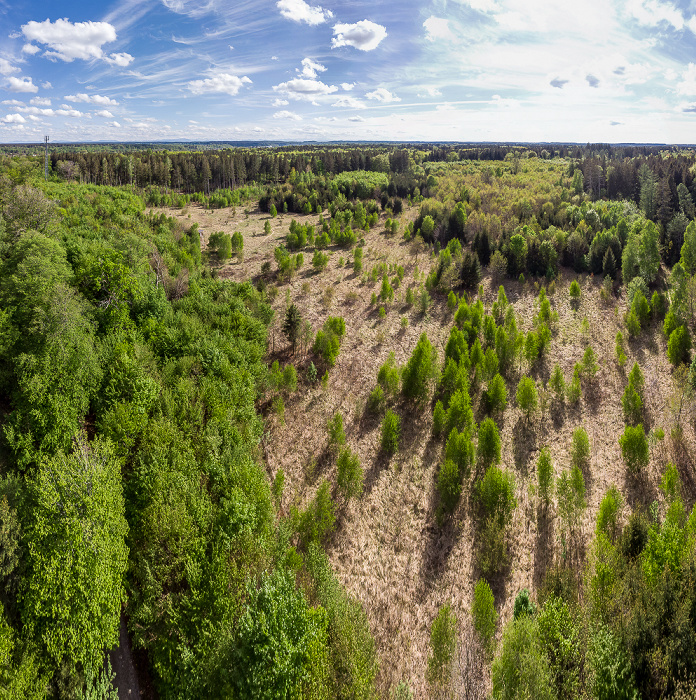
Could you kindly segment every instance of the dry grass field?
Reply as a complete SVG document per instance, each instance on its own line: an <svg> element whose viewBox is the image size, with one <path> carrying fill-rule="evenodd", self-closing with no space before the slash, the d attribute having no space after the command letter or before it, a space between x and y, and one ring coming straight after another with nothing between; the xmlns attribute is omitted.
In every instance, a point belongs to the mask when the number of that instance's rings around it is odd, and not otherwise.
<svg viewBox="0 0 696 700"><path fill-rule="evenodd" d="M266 406L267 430L263 446L269 479L282 469L286 477L281 511L305 504L325 477L335 484L335 459L328 451L327 421L339 410L343 416L348 446L359 455L365 474L364 495L346 504L337 496L337 528L328 545L329 557L340 580L364 605L377 646L380 665L378 685L385 696L402 679L408 680L417 697L427 696L425 677L431 624L440 606L449 601L460 622L460 634L467 637L473 588L479 576L475 557L477 530L470 477L453 517L438 525L436 479L444 442L431 436L432 404L421 410L401 400L395 405L404 427L399 451L389 460L380 453L380 420L365 412L366 400L376 381L377 370L392 351L399 366L407 361L421 333L425 332L442 357L454 316L441 295L435 295L427 314L404 302L407 287L419 288L435 258L421 252L417 259L409 243L402 240L403 223L417 214L413 207L402 214L399 235L385 237L383 221L365 235L363 270L382 262L404 266L405 276L383 320L369 298L380 290L380 281L363 283L353 271L350 251L332 248L327 270L315 274L311 266L311 250L305 251L305 265L289 283L279 283L273 305L277 314L269 338L269 360L295 364L300 378L298 390L286 402L283 418ZM673 377L659 323L647 328L636 341L626 342L627 366L619 369L614 352L616 330L623 330L624 298L600 299L600 280L581 275L582 298L578 310L571 308L567 287L575 276L565 269L548 297L558 316L548 353L530 375L544 386L557 362L568 380L588 344L594 348L600 368L595 380L583 386L583 395L578 405L548 403L527 422L514 400L518 378L528 372L525 361L518 362L513 380L507 383L508 407L497 421L502 436L502 466L515 474L518 505L512 522L510 565L492 584L502 624L511 618L515 596L522 587L537 592L549 567L564 556L554 504L546 514L536 493L536 460L541 447L549 446L557 475L570 467L571 432L580 425L588 432L592 460L584 475L588 502L577 547L570 553L579 579L591 540L600 499L615 484L626 499L626 510L661 499L658 485L665 465L671 459L679 468L689 509L695 500L693 428L689 427L678 445L669 437L673 421L669 398L673 390ZM205 241L212 231L242 232L245 244L243 261L230 261L219 269L219 275L238 281L260 278L262 263L272 261L268 284L274 284L273 248L284 241L292 215L271 219L271 235L264 235L265 213L223 210L207 211L192 205L184 212L168 212L186 223L198 222ZM301 347L294 356L279 329L288 300L295 303L316 332L328 315L344 316L347 331L326 389L305 379L310 356ZM625 426L620 401L633 361L639 362L646 379L646 429L664 428L666 438L651 445L650 464L638 479L630 476L622 460L618 440ZM532 283L504 280L505 289L523 332L531 329L537 291ZM496 297L499 283L486 274L482 281L484 306L488 312ZM472 396L475 418L479 420L480 387ZM300 223L316 222L319 216L294 216Z"/></svg>

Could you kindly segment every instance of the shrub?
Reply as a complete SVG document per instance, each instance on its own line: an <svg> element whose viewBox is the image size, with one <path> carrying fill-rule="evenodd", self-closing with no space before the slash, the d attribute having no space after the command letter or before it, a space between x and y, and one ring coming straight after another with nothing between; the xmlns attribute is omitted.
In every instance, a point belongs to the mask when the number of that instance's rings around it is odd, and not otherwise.
<svg viewBox="0 0 696 700"><path fill-rule="evenodd" d="M467 429L473 429L474 422L470 396L466 387L455 391L453 395L451 396L447 413L446 429L448 434L454 427L461 431Z"/></svg>
<svg viewBox="0 0 696 700"><path fill-rule="evenodd" d="M380 299L385 302L392 301L394 296L394 291L392 287L389 282L387 275L385 274L382 279L382 284L380 294Z"/></svg>
<svg viewBox="0 0 696 700"><path fill-rule="evenodd" d="M435 406L433 414L433 426L432 431L435 436L441 436L444 430L447 418L447 414L442 403L442 401L438 400Z"/></svg>
<svg viewBox="0 0 696 700"><path fill-rule="evenodd" d="M552 373L550 377L548 386L552 390L556 397L556 399L562 401L565 395L565 380L561 369L559 365L555 363Z"/></svg>
<svg viewBox="0 0 696 700"><path fill-rule="evenodd" d="M491 466L487 470L483 478L479 483L477 492L479 500L486 514L495 519L500 525L507 525L517 504L514 493L515 487L514 477L511 473L503 471L495 466Z"/></svg>
<svg viewBox="0 0 696 700"><path fill-rule="evenodd" d="M527 419L530 420L532 414L536 409L538 405L538 397L536 385L533 379L526 377L522 377L519 382L516 396L518 405L524 413Z"/></svg>
<svg viewBox="0 0 696 700"><path fill-rule="evenodd" d="M581 515L586 507L585 494L586 493L584 479L581 471L577 466L573 466L569 472L563 472L557 481L556 488L558 500L558 511L561 518L569 529L573 530L577 527Z"/></svg>
<svg viewBox="0 0 696 700"><path fill-rule="evenodd" d="M642 418L644 378L639 365L636 361L629 375L629 381L622 397L622 405L625 419L628 423L635 424L640 423Z"/></svg>
<svg viewBox="0 0 696 700"><path fill-rule="evenodd" d="M495 603L493 594L489 585L485 580L480 579L477 583L474 589L471 612L475 631L477 632L484 648L488 653L492 652L495 639L496 626L498 615L495 609Z"/></svg>
<svg viewBox="0 0 696 700"><path fill-rule="evenodd" d="M333 367L339 354L341 340L345 332L345 322L343 318L337 317L329 317L324 324L323 329L318 331L312 348L313 352L321 357L328 366Z"/></svg>
<svg viewBox="0 0 696 700"><path fill-rule="evenodd" d="M458 468L460 476L468 476L472 464L474 459L474 448L468 432L459 433L454 427L449 434L445 449L445 458L454 462Z"/></svg>
<svg viewBox="0 0 696 700"><path fill-rule="evenodd" d="M496 423L491 418L487 418L483 420L479 427L477 452L479 460L484 467L488 467L493 464L499 464L501 455L501 441Z"/></svg>
<svg viewBox="0 0 696 700"><path fill-rule="evenodd" d="M381 413L384 409L386 405L386 400L384 392L381 386L377 384L368 397L367 406L369 412L376 413Z"/></svg>
<svg viewBox="0 0 696 700"><path fill-rule="evenodd" d="M300 537L301 546L306 549L312 543L322 545L326 539L333 531L335 524L335 512L333 500L331 498L329 484L325 479L320 486L314 498L303 513L298 516L297 530Z"/></svg>
<svg viewBox="0 0 696 700"><path fill-rule="evenodd" d="M639 695L636 689L630 661L627 653L620 640L616 637L605 627L600 627L593 635L591 639L588 657L588 688L594 698L610 698L614 700L638 700Z"/></svg>
<svg viewBox="0 0 696 700"><path fill-rule="evenodd" d="M386 362L380 368L377 375L377 381L380 387L383 389L386 396L395 396L399 388L399 372L397 368L394 353L391 352Z"/></svg>
<svg viewBox="0 0 696 700"><path fill-rule="evenodd" d="M424 332L420 337L418 342L402 373L402 393L407 398L422 402L427 401L430 381L434 378L437 371L437 352Z"/></svg>
<svg viewBox="0 0 696 700"><path fill-rule="evenodd" d="M623 334L618 330L616 336L615 352L618 365L622 368L625 364L627 359L625 352Z"/></svg>
<svg viewBox="0 0 696 700"><path fill-rule="evenodd" d="M327 427L329 436L329 450L334 451L346 444L346 438L344 430L342 414L340 412L336 412L333 417L329 419Z"/></svg>
<svg viewBox="0 0 696 700"><path fill-rule="evenodd" d="M674 312L670 310L666 315L663 325L663 332L666 338L669 339L671 335L681 324L678 320Z"/></svg>
<svg viewBox="0 0 696 700"><path fill-rule="evenodd" d="M628 467L632 472L637 472L648 465L649 457L649 449L648 440L645 434L642 423L634 427L630 426L626 426L624 433L619 439L619 443L621 447L623 459Z"/></svg>
<svg viewBox="0 0 696 700"><path fill-rule="evenodd" d="M688 330L685 326L680 326L673 331L669 336L667 354L671 363L676 366L680 364L688 364L690 359L691 341L690 335Z"/></svg>
<svg viewBox="0 0 696 700"><path fill-rule="evenodd" d="M592 379L594 378L599 369L596 360L596 356L592 347L588 346L584 352L581 371L583 376Z"/></svg>
<svg viewBox="0 0 696 700"><path fill-rule="evenodd" d="M545 504L548 505L553 491L554 475L554 471L549 447L544 447L540 452L537 462L537 473L539 494Z"/></svg>
<svg viewBox="0 0 696 700"><path fill-rule="evenodd" d="M635 296L631 305L631 312L635 314L642 326L646 324L650 317L650 307L646 298L640 290L635 295ZM635 278L634 280L640 278Z"/></svg>
<svg viewBox="0 0 696 700"><path fill-rule="evenodd" d="M432 685L446 686L449 682L451 677L452 664L456 648L456 618L449 605L445 604L440 609L432 625L430 639L430 653L428 659L426 677L428 682Z"/></svg>
<svg viewBox="0 0 696 700"><path fill-rule="evenodd" d="M513 615L515 620L516 620L525 615L532 617L536 614L536 607L534 603L530 598L529 591L524 587L517 595L515 599Z"/></svg>
<svg viewBox="0 0 696 700"><path fill-rule="evenodd" d="M489 382L485 395L487 409L492 412L503 412L507 404L507 397L505 381L500 374L496 374Z"/></svg>
<svg viewBox="0 0 696 700"><path fill-rule="evenodd" d="M569 295L572 301L577 303L581 296L581 289L577 280L573 280L570 285L569 290Z"/></svg>
<svg viewBox="0 0 696 700"><path fill-rule="evenodd" d="M328 264L329 258L328 254L320 252L322 250L316 250L312 258L312 266L317 272L325 270Z"/></svg>
<svg viewBox="0 0 696 700"><path fill-rule="evenodd" d="M452 291L450 291L447 298L447 305L450 310L455 310L458 305L458 300L456 294Z"/></svg>
<svg viewBox="0 0 696 700"><path fill-rule="evenodd" d="M398 450L401 428L401 422L399 416L390 410L388 410L383 420L381 428L381 450L387 454L393 454Z"/></svg>
<svg viewBox="0 0 696 700"><path fill-rule="evenodd" d="M459 469L456 463L451 459L446 459L441 466L438 475L437 486L440 497L441 505L442 509L447 513L451 513L455 508L459 500L462 489L462 483Z"/></svg>
<svg viewBox="0 0 696 700"><path fill-rule="evenodd" d="M641 325L639 320L636 314L632 310L625 316L625 321L626 327L628 332L631 337L637 337L640 333L641 329Z"/></svg>
<svg viewBox="0 0 696 700"><path fill-rule="evenodd" d="M418 298L418 302L419 308L422 314L425 314L428 310L432 302L430 295L425 287L421 287L419 291Z"/></svg>
<svg viewBox="0 0 696 700"><path fill-rule="evenodd" d="M582 391L580 381L579 373L574 371L573 377L567 387L567 396L570 403L573 404L578 403L582 395Z"/></svg>
<svg viewBox="0 0 696 700"><path fill-rule="evenodd" d="M573 430L571 452L571 465L581 470L586 470L589 468L590 456L590 448L589 439L586 431L581 426Z"/></svg>
<svg viewBox="0 0 696 700"><path fill-rule="evenodd" d="M598 533L602 532L614 542L618 531L618 516L620 511L623 506L623 498L614 485L607 492L601 501L597 517L597 524L596 528Z"/></svg>
<svg viewBox="0 0 696 700"><path fill-rule="evenodd" d="M282 382L284 391L289 394L297 390L297 373L295 367L291 364L287 364L283 371Z"/></svg>
<svg viewBox="0 0 696 700"><path fill-rule="evenodd" d="M360 495L363 490L364 473L360 463L358 455L352 452L348 449L343 449L340 454L337 461L337 484L339 491L346 500Z"/></svg>

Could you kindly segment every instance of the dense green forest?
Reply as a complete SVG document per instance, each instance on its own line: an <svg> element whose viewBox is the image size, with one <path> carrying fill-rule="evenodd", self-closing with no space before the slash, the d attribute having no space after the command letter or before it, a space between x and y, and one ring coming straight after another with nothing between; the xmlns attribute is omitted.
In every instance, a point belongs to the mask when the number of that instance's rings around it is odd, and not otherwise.
<svg viewBox="0 0 696 700"><path fill-rule="evenodd" d="M145 655L155 694L164 698L413 698L408 678L385 691L379 684L379 652L364 608L339 582L327 554L341 504L362 493L364 476L357 456L347 449L340 412L329 425L330 449L340 474L336 490L325 480L310 500L282 509L283 472L271 480L263 464L267 422L298 385L327 384L347 333L343 317L330 315L318 331L304 334L299 307L288 303L280 319L272 304L279 290L309 265L320 275L334 252L362 285L377 284L370 307L382 319L404 281L403 266L363 262L365 234L379 229L393 247L404 242L421 267L403 301L426 315L435 298L451 312L443 359L424 331L401 368L392 359L374 371L377 381L364 411L380 423L381 455L399 451L402 415L407 411L432 415L432 440L444 450L437 474L436 529L451 527L469 479L476 517L477 574L471 608L477 662L490 669L490 693L496 698L687 698L696 690L696 517L692 453L696 364L691 348L696 296L696 152L680 148L591 146L347 146L189 151L53 150L46 182L40 152L1 157L0 183L0 693L10 698L110 698L112 676L106 653L116 644L123 615L134 647ZM574 405L594 392L599 358L626 373L619 440L628 478L641 482L655 443L670 440L670 459L662 462L659 492L629 500L614 486L603 495L589 537L582 537L590 447L583 428L573 431L570 470L561 474L543 448L531 470L542 520L556 498L564 555L550 566L538 591L514 591L514 616L499 626L496 599L507 568L511 518L517 506L514 469L501 464L502 417L513 396L528 426L542 405ZM567 378L558 366L540 371L558 332L558 315L549 302L562 294L576 310L587 290L575 281L561 291L560 280L570 272L599 280L607 311L620 297L626 306L613 357L597 358L590 343ZM185 211L191 206L253 212L267 236L279 213L320 217L294 222L259 273L234 283L220 273L227 259L244 260L242 233L201 235L197 225L158 207ZM432 697L484 697L455 663L457 617L444 604L432 622L426 680ZM647 425L646 379L639 363L624 368L630 343L667 357L676 388L669 398L674 420L661 437ZM278 326L292 348L293 363L269 365L269 329ZM516 314L504 287L525 289L531 320ZM483 304L482 278L501 284L495 303Z"/></svg>

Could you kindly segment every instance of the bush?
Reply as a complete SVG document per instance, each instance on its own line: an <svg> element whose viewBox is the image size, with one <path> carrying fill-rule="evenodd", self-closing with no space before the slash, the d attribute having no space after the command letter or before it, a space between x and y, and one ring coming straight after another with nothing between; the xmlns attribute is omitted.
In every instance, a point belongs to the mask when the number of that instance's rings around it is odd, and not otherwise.
<svg viewBox="0 0 696 700"><path fill-rule="evenodd" d="M568 401L572 404L578 403L582 395L582 391L581 386L579 372L574 371L573 376L570 382L567 387L567 393Z"/></svg>
<svg viewBox="0 0 696 700"><path fill-rule="evenodd" d="M447 418L447 414L442 403L442 401L438 400L435 406L433 414L433 426L432 430L434 435L439 437L443 433Z"/></svg>
<svg viewBox="0 0 696 700"><path fill-rule="evenodd" d="M363 490L364 473L357 454L353 453L348 449L343 449L340 454L337 461L337 482L338 490L346 500L360 495Z"/></svg>
<svg viewBox="0 0 696 700"><path fill-rule="evenodd" d="M535 381L528 377L522 377L519 382L516 396L518 405L529 421L532 413L536 410L538 404L538 396Z"/></svg>
<svg viewBox="0 0 696 700"><path fill-rule="evenodd" d="M589 468L590 456L590 447L588 435L582 426L573 430L571 452L571 465L581 470L586 470Z"/></svg>
<svg viewBox="0 0 696 700"><path fill-rule="evenodd" d="M554 471L549 447L544 447L540 452L537 462L537 471L539 495L547 506L552 495L554 479Z"/></svg>
<svg viewBox="0 0 696 700"><path fill-rule="evenodd" d="M381 386L377 385L370 394L368 398L367 405L368 411L376 414L382 412L386 405L386 400L384 392Z"/></svg>
<svg viewBox="0 0 696 700"><path fill-rule="evenodd" d="M615 352L618 365L622 368L625 364L627 359L625 352L624 345L624 341L623 334L618 330L616 336Z"/></svg>
<svg viewBox="0 0 696 700"><path fill-rule="evenodd" d="M453 512L456 507L460 497L462 489L462 484L460 471L456 463L451 459L446 459L441 466L438 475L437 486L440 497L441 506L444 512L449 513Z"/></svg>
<svg viewBox="0 0 696 700"><path fill-rule="evenodd" d="M346 438L344 430L342 414L340 412L336 412L333 417L329 419L327 426L329 437L329 450L334 451L346 444Z"/></svg>
<svg viewBox="0 0 696 700"><path fill-rule="evenodd" d="M614 485L607 492L601 501L597 517L597 524L596 528L598 533L602 532L613 542L616 538L618 531L618 517L623 505L623 498Z"/></svg>
<svg viewBox="0 0 696 700"><path fill-rule="evenodd" d="M381 428L381 447L382 451L389 455L393 454L398 450L401 430L401 424L399 416L390 410L388 410L383 420Z"/></svg>
<svg viewBox="0 0 696 700"><path fill-rule="evenodd" d="M386 396L395 396L399 388L399 372L396 363L393 351L389 356L387 360L380 368L377 375L377 381L380 387L383 389Z"/></svg>
<svg viewBox="0 0 696 700"><path fill-rule="evenodd" d="M669 311L666 315L663 325L663 332L666 338L669 339L673 331L677 329L681 324L673 311Z"/></svg>
<svg viewBox="0 0 696 700"><path fill-rule="evenodd" d="M534 603L530 598L529 592L526 588L519 591L515 599L513 615L515 620L517 620L524 615L532 617L536 614L536 607Z"/></svg>
<svg viewBox="0 0 696 700"><path fill-rule="evenodd" d="M300 515L296 514L298 532L301 546L306 549L313 543L323 545L327 537L333 532L335 525L335 513L334 504L331 497L329 484L325 479L319 487L314 498L309 504L306 510Z"/></svg>
<svg viewBox="0 0 696 700"><path fill-rule="evenodd" d="M626 329L631 337L636 337L640 334L641 330L641 326L640 321L637 316L633 311L630 311L625 318Z"/></svg>
<svg viewBox="0 0 696 700"><path fill-rule="evenodd" d="M454 427L449 434L445 449L445 458L454 462L458 468L460 477L468 476L474 459L474 448L468 432L459 433Z"/></svg>
<svg viewBox="0 0 696 700"><path fill-rule="evenodd" d="M440 609L432 625L430 639L430 653L428 659L426 678L430 685L445 686L450 682L452 665L456 648L456 630L457 620L449 605L445 604Z"/></svg>
<svg viewBox="0 0 696 700"><path fill-rule="evenodd" d="M559 478L556 485L556 489L558 500L558 511L561 518L570 530L575 530L578 524L582 513L586 507L585 496L586 492L584 480L582 473L577 466L573 466L569 472L563 472Z"/></svg>
<svg viewBox="0 0 696 700"><path fill-rule="evenodd" d="M514 477L511 473L503 471L495 466L491 466L487 470L483 478L479 483L477 491L479 501L487 515L493 517L500 525L507 525L517 504L514 493L515 489Z"/></svg>
<svg viewBox="0 0 696 700"><path fill-rule="evenodd" d="M484 467L488 467L493 464L499 464L501 455L501 441L496 423L491 418L487 418L483 420L479 427L477 452L479 460Z"/></svg>
<svg viewBox="0 0 696 700"><path fill-rule="evenodd" d="M596 361L596 357L592 347L588 346L585 351L582 362L581 369L582 376L592 379L594 378L599 368Z"/></svg>
<svg viewBox="0 0 696 700"><path fill-rule="evenodd" d="M420 402L425 402L428 396L430 381L435 377L437 370L437 352L424 332L420 337L418 342L402 373L402 392L405 397Z"/></svg>
<svg viewBox="0 0 696 700"><path fill-rule="evenodd" d="M465 388L456 390L450 399L449 406L447 413L446 429L448 434L454 427L461 431L467 429L473 429L474 422L470 396L467 389Z"/></svg>
<svg viewBox="0 0 696 700"><path fill-rule="evenodd" d="M680 326L673 331L669 336L667 354L671 363L676 366L680 364L689 364L690 359L691 341L690 335L688 330L685 326Z"/></svg>
<svg viewBox="0 0 696 700"><path fill-rule="evenodd" d="M594 698L617 700L638 700L639 696L637 692L629 658L626 651L618 638L613 635L606 627L600 627L591 638L588 659L588 688Z"/></svg>
<svg viewBox="0 0 696 700"><path fill-rule="evenodd" d="M495 609L495 603L493 594L489 585L485 580L480 579L475 586L471 611L474 628L479 636L483 646L489 654L492 652L495 639L496 626L498 615Z"/></svg>
<svg viewBox="0 0 696 700"><path fill-rule="evenodd" d="M548 384L549 388L554 392L556 399L562 401L565 395L565 380L561 369L559 365L555 364Z"/></svg>
<svg viewBox="0 0 696 700"><path fill-rule="evenodd" d="M318 331L312 348L313 352L321 357L330 367L334 366L339 353L341 340L345 332L345 322L343 318L339 317L330 317L325 321L323 329Z"/></svg>
<svg viewBox="0 0 696 700"><path fill-rule="evenodd" d="M624 415L626 422L635 425L642 421L644 377L637 362L636 361L629 375L629 381L622 397L622 404Z"/></svg>
<svg viewBox="0 0 696 700"><path fill-rule="evenodd" d="M327 266L329 261L329 257L327 253L322 253L321 250L316 250L312 258L312 265L314 269L318 272L325 270Z"/></svg>
<svg viewBox="0 0 696 700"><path fill-rule="evenodd" d="M626 426L624 433L619 439L623 458L629 469L633 472L637 472L646 467L649 461L649 449L648 440L645 434L642 423L634 427L630 426Z"/></svg>
<svg viewBox="0 0 696 700"><path fill-rule="evenodd" d="M507 397L505 381L500 374L496 374L489 382L485 395L486 406L489 411L502 413L505 409L507 404Z"/></svg>
<svg viewBox="0 0 696 700"><path fill-rule="evenodd" d="M569 295L572 302L578 302L581 296L581 289L577 280L573 280L570 285L569 290Z"/></svg>

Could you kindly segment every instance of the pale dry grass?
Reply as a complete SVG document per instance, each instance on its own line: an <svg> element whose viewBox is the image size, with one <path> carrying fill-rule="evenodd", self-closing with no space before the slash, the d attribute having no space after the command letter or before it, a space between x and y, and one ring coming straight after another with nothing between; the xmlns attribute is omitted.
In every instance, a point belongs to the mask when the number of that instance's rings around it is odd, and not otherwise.
<svg viewBox="0 0 696 700"><path fill-rule="evenodd" d="M337 411L342 412L349 447L358 453L366 475L364 495L347 505L339 502L337 529L328 546L329 557L342 584L362 602L377 643L380 664L379 687L384 696L401 680L407 680L418 698L430 695L425 679L431 624L441 605L449 602L460 623L461 644L468 645L469 610L478 572L475 560L477 533L471 479L453 519L443 525L436 524L436 478L443 442L431 440L431 405L421 408L396 402L403 424L402 449L389 461L379 453L379 419L365 415L366 397L375 385L377 370L393 350L399 366L406 362L421 333L425 331L442 358L453 317L442 298L436 298L427 316L402 304L406 288L419 286L414 279L415 258L400 237L385 238L381 224L365 235L364 270L382 261L404 265L406 277L382 322L370 302L372 292L379 294L380 282L363 285L350 266L352 259L345 251L333 250L327 270L315 275L311 269L311 253L305 252L305 267L289 283L281 284L273 305L277 315L268 340L273 356L305 368L308 358L301 352L291 358L279 327L288 294L316 331L330 314L345 317L347 331L336 366L331 370L328 390L301 381L299 391L286 402L284 426L270 413L264 451L270 479L281 469L286 473L282 510L307 503L324 477L335 483L335 458L327 452L327 421ZM579 578L600 502L607 489L614 483L626 497L626 508L645 507L660 496L658 485L666 462L673 458L681 472L689 508L696 497L693 460L695 453L693 423L686 428L683 446L674 446L669 437L672 421L667 400L672 388L672 371L665 354L665 343L658 324L646 329L638 340L625 343L629 362L620 370L614 359L615 334L621 328L625 302L621 299L606 304L599 299L600 280L581 278L582 298L577 312L569 304L568 287L574 275L564 271L550 300L559 318L547 357L530 374L538 381L546 382L556 361L569 380L588 343L592 345L601 366L597 377L578 405L553 406L527 424L513 400L519 373L508 384L508 408L498 420L502 441L502 464L516 475L518 505L510 531L510 567L492 583L502 624L511 618L515 596L522 587L536 593L550 564L561 559L560 526L553 503L545 517L535 492L535 465L540 449L548 444L557 474L569 468L573 429L583 425L591 442L591 463L585 474L588 506L583 518L574 562ZM273 260L273 248L284 240L292 215L272 218L272 235L263 235L264 214L230 216L226 210L209 212L190 206L191 221L198 221L205 236L214 230L241 231L245 238L245 260L224 265L223 275L238 280L258 277L264 260ZM664 427L666 445L652 449L650 465L638 479L627 474L617 441L624 428L620 399L633 361L638 361L646 378L646 429ZM508 298L515 308L520 330L531 329L537 292L531 284L505 281ZM488 277L483 281L486 310L496 298L498 286ZM326 289L335 289L330 309L321 302ZM427 273L428 257L422 253L417 264ZM299 222L318 221L318 216L294 216ZM581 333L582 318L588 318L588 333ZM401 328L401 315L408 317L408 327ZM402 219L414 216L415 208L405 212ZM348 263L339 268L340 255ZM464 687L460 672L457 685Z"/></svg>

